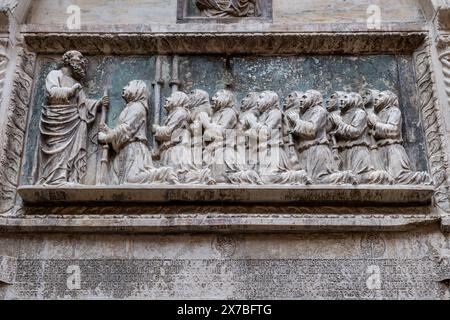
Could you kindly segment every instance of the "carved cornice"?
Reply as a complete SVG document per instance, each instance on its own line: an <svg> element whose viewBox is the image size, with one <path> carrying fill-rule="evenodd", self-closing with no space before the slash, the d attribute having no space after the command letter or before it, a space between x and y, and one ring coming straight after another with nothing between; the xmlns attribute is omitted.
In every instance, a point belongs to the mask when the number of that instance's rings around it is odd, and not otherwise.
<svg viewBox="0 0 450 320"><path fill-rule="evenodd" d="M410 207L404 208L370 207L351 208L346 207L248 206L195 206L168 205L164 206L125 206L81 207L22 207L17 209L18 216L9 218L0 218L0 232L93 232L158 233L203 232L284 232L325 231L403 231L439 222L440 217L434 213L432 207Z"/></svg>
<svg viewBox="0 0 450 320"><path fill-rule="evenodd" d="M422 32L404 32L332 33L261 32L255 33L250 32L240 33L131 33L116 34L94 33L41 33L23 33L24 38L29 50L38 53L62 53L68 50L75 49L87 54L185 54L327 54L340 54L411 53L423 43L426 34Z"/></svg>

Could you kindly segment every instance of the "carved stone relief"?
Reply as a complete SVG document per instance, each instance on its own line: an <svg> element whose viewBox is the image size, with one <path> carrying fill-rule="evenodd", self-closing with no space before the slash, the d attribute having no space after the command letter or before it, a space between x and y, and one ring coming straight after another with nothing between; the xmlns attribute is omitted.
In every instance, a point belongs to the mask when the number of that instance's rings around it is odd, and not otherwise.
<svg viewBox="0 0 450 320"><path fill-rule="evenodd" d="M206 91L198 89L188 94L175 90L166 100L165 108L167 117L162 125L156 123L152 127L152 133L157 143L150 150L147 132L150 93L145 81L133 80L123 90L122 97L125 102L114 129L105 124L107 109L110 103L108 95L98 100L88 98L81 81L86 73L87 61L79 51L69 51L63 57L61 67L48 73L45 83L46 101L43 105L39 128L40 136L35 167L35 184L56 186L85 184L84 178L87 173L87 145L89 125L100 115L101 120L97 140L105 147L98 150L106 155L100 158L102 170L98 171L97 185L127 185L131 184L154 185L162 184L293 185L326 184L349 185L393 184L402 185L432 185L432 180L428 173L414 171L402 143L402 114L397 96L391 91L369 90L363 94L341 91L334 93L325 106L322 94L318 90L295 91L286 98L283 111L279 95L275 91L252 92L242 101L243 107L238 106L236 95L230 90L220 90L210 99Z"/></svg>

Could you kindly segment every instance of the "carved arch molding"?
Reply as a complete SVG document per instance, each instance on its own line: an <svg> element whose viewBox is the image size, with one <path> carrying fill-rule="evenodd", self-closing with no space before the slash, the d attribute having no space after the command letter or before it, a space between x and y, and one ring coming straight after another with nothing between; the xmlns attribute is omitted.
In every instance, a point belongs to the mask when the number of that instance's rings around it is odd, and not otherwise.
<svg viewBox="0 0 450 320"><path fill-rule="evenodd" d="M446 168L448 164L444 150L443 132L430 55L430 40L423 34L418 33L382 35L317 34L313 35L303 34L233 35L229 34L209 35L158 35L144 36L131 34L119 35L91 34L44 34L30 33L25 35L25 43L19 51L14 78L12 97L7 110L5 130L1 140L0 160L3 168L0 174L1 187L0 191L1 207L0 230L11 231L73 230L82 232L91 231L179 232L194 231L263 231L342 230L399 230L423 223L437 222L449 212L447 176ZM241 54L247 50L246 46L253 47L255 54L278 56L295 53L299 55L315 53L334 55L345 54L370 54L375 56L398 55L407 56L413 67L416 93L415 107L422 126L427 169L434 180L432 203L406 204L394 207L390 204L377 205L373 203L355 207L344 203L336 206L319 204L310 206L288 204L279 206L267 205L251 205L231 203L220 206L216 204L188 204L178 203L114 206L97 204L87 206L75 203L49 206L24 204L17 191L23 183L27 152L26 147L35 83L38 77L37 64L41 56L76 49L89 56L107 55L107 56L144 54L155 55L224 54ZM52 195L53 200L65 196L56 190ZM267 45L273 39L277 45ZM86 218L91 222L86 227Z"/></svg>

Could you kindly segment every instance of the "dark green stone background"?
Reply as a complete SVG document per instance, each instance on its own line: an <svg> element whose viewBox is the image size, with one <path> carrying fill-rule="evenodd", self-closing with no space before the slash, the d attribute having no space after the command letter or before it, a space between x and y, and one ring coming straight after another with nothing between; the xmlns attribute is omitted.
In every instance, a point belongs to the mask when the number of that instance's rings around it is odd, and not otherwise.
<svg viewBox="0 0 450 320"><path fill-rule="evenodd" d="M283 97L295 90L319 89L326 97L336 90L362 91L367 88L375 88L381 90L391 90L399 95L403 113L405 146L413 164L417 170L427 170L427 165L422 127L420 121L412 59L408 56L378 55L376 56L280 56L276 57L262 56L238 56L234 57L214 56L181 56L179 60L179 72L182 83L181 90L188 92L196 88L206 89L211 95L217 90L229 87L236 92L239 100L249 91L275 90ZM137 79L145 80L150 87L155 77L155 57L135 56L120 57L114 56L89 56L90 65L86 85L88 95L93 98L101 98L105 86L110 87L111 108L108 119L109 125L114 126L124 104L121 98L121 90L129 81ZM38 136L41 107L45 96L45 78L49 71L55 68L60 56L40 56L38 60L32 108L23 167L22 184L32 183L31 175ZM169 81L171 79L172 57L163 57L162 77L166 82L162 89L161 105L170 92ZM149 118L149 128L153 122L154 105L152 96ZM95 132L91 132L90 139L95 140ZM166 116L162 109L161 114L162 122ZM98 150L91 145L91 152Z"/></svg>

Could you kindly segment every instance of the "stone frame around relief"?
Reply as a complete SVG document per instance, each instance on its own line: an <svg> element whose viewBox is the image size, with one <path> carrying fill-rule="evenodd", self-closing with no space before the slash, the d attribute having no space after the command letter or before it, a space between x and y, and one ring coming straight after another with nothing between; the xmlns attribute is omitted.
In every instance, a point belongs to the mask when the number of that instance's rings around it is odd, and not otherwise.
<svg viewBox="0 0 450 320"><path fill-rule="evenodd" d="M188 14L188 2L193 0L177 0L177 23L232 23L243 22L243 21L251 23L258 22L273 22L273 9L272 0L259 0L261 8L261 16L257 17L221 17L217 18L213 17L205 17L200 15L196 16Z"/></svg>
<svg viewBox="0 0 450 320"><path fill-rule="evenodd" d="M375 55L395 51L411 54L414 60L420 110L427 148L427 156L431 174L436 181L433 205L425 205L417 207L367 206L354 207L348 206L288 206L280 207L272 205L247 206L239 204L233 206L189 205L178 204L164 205L127 205L109 206L101 205L25 206L21 202L17 193L21 162L28 115L28 107L32 85L24 85L21 81L32 81L35 56L40 53L61 53L68 49L78 49L90 54L107 53L101 48L111 48L112 42L122 54L133 54L135 47L134 37L148 40L144 47L147 52L178 54L188 50L184 44L199 40L202 48L219 49L208 46L203 35L193 36L180 35L170 41L150 41L152 37L166 37L157 35L146 38L131 34L119 37L102 34L87 35L73 34L51 34L58 42L48 42L48 35L30 34L24 36L28 44L20 51L15 75L16 85L7 115L6 132L7 148L2 150L11 168L0 173L0 179L4 191L1 195L2 205L0 220L0 231L47 232L61 230L75 232L138 232L150 233L171 232L294 232L320 230L362 231L375 230L402 230L441 221L448 211L447 160L445 156L439 103L435 97L434 71L431 66L430 43L424 33L422 40L418 42L418 33L400 35L405 41L396 43L401 47L387 46L393 39L386 36L385 50L370 46L375 35L324 35L334 39L334 43L341 48L343 42L358 44L358 48L344 47L353 54L366 50ZM323 48L321 41L316 42L323 34L311 36L303 34L292 35L288 37L310 37L312 46L298 48L278 46L258 49L273 54L293 49L298 54L304 54L309 50L336 53L332 47ZM283 35L269 34L274 38L285 44ZM90 46L91 41L101 41L104 46ZM86 37L86 41L80 42L80 37ZM362 41L350 41L352 37ZM213 41L221 41L215 37Z"/></svg>

